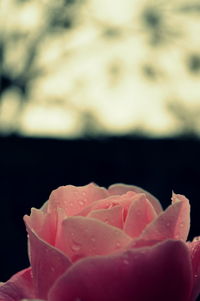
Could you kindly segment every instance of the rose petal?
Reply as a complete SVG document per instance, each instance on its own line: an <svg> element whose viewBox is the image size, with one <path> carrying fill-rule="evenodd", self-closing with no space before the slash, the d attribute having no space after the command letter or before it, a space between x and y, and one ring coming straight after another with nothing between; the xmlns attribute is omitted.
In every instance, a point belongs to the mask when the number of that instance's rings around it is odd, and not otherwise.
<svg viewBox="0 0 200 301"><path fill-rule="evenodd" d="M33 281L35 292L37 298L46 299L47 295L49 289L58 277L68 269L71 264L70 260L67 257L54 247L50 245L46 242L41 239L30 227L27 222L26 225L29 236L30 260L32 267ZM26 216L25 218L25 223L26 221Z"/></svg>
<svg viewBox="0 0 200 301"><path fill-rule="evenodd" d="M111 208L115 205L119 205L120 201L121 201L121 197L120 196L116 196L114 197L109 197L99 200L96 201L90 204L84 208L79 212L78 212L77 216L87 216L91 211L96 210L103 209L107 209Z"/></svg>
<svg viewBox="0 0 200 301"><path fill-rule="evenodd" d="M131 191L135 192L136 193L145 193L148 199L152 204L157 214L158 214L163 211L160 203L153 195L141 188L136 186L123 184L119 183L120 184L115 184L111 185L108 189L108 192L112 195L116 194L119 195L125 194L126 192Z"/></svg>
<svg viewBox="0 0 200 301"><path fill-rule="evenodd" d="M138 238L137 239L133 239L131 243L127 246L127 249L134 248L148 247L153 246L161 242L159 241L161 240L149 240Z"/></svg>
<svg viewBox="0 0 200 301"><path fill-rule="evenodd" d="M50 291L48 301L72 301L76 300L99 301L137 301L158 300L167 301L171 300L182 301L188 301L190 296L192 283L191 274L191 264L187 247L183 242L170 240L160 243L154 247L134 249L112 256L98 256L81 260L75 264L63 275L58 279Z"/></svg>
<svg viewBox="0 0 200 301"><path fill-rule="evenodd" d="M63 208L64 208L67 215L71 216L76 214L91 203L97 200L102 199L108 196L108 193L106 189L98 186L92 183L89 184L85 186L78 187L71 185L64 186L60 187L52 192L49 199L48 204L48 212L50 212L58 208L58 207Z"/></svg>
<svg viewBox="0 0 200 301"><path fill-rule="evenodd" d="M157 215L152 205L148 200L145 195L146 194L138 194L136 199L132 202L132 204L129 208L127 217L124 226L124 230L127 234L133 238L138 237L144 229L151 221L155 219Z"/></svg>
<svg viewBox="0 0 200 301"><path fill-rule="evenodd" d="M72 261L88 256L109 254L113 252L123 248L131 242L131 238L119 229L104 223L96 219L90 218L86 218L77 216L75 217L70 217L64 220L62 226L61 231L57 238L56 247L61 250L70 257Z"/></svg>
<svg viewBox="0 0 200 301"><path fill-rule="evenodd" d="M38 299L23 299L20 301L44 301L46 300Z"/></svg>
<svg viewBox="0 0 200 301"><path fill-rule="evenodd" d="M31 210L31 215L25 217L26 221L29 225L39 236L41 238L47 242L53 245L54 245L55 241L56 234L57 228L57 216L56 212L52 213L51 215L47 213L45 213L41 210L40 210L33 208Z"/></svg>
<svg viewBox="0 0 200 301"><path fill-rule="evenodd" d="M103 222L113 226L117 227L121 229L123 228L123 208L120 206L116 206L109 209L105 209L95 210L91 211L87 216L88 217L97 219L102 221Z"/></svg>
<svg viewBox="0 0 200 301"><path fill-rule="evenodd" d="M127 192L126 194L119 196L121 195L113 195L108 197L104 199L98 200L86 207L76 215L82 216L86 216L91 212L95 210L103 209L107 209L111 208L115 206L119 206L123 207L123 219L125 220L128 210L129 207L131 203L137 196L138 195L132 192Z"/></svg>
<svg viewBox="0 0 200 301"><path fill-rule="evenodd" d="M192 242L188 242L187 244L190 252L192 262L193 274L193 288L192 297L191 301L194 301L200 294L200 237L195 237Z"/></svg>
<svg viewBox="0 0 200 301"><path fill-rule="evenodd" d="M175 239L186 240L189 232L190 222L190 208L189 201L185 198L179 198L177 194L175 202L175 196L173 196L173 203L162 213L153 221L146 227L142 234L140 238L150 240L161 240L173 238Z"/></svg>
<svg viewBox="0 0 200 301"><path fill-rule="evenodd" d="M16 274L9 279L6 283L1 285L0 288L0 301L18 301L24 298L34 298L33 286L32 279L31 268L27 268L27 269L21 271Z"/></svg>

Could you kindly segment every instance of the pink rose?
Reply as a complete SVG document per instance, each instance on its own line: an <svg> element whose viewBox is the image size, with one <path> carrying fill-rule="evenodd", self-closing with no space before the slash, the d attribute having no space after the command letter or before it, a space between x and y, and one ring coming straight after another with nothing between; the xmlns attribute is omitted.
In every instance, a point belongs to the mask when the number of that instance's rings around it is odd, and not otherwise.
<svg viewBox="0 0 200 301"><path fill-rule="evenodd" d="M106 189L92 183L82 187L77 187L70 185L61 187L51 193L49 199L40 210L33 208L30 216L24 217L28 233L28 248L31 267L16 274L4 284L0 285L0 301L19 301L25 299L36 299L52 301L180 301L195 301L200 293L200 242L197 238L190 242L186 242L190 225L190 208L189 201L183 195L173 194L172 199L172 204L164 211L156 198L149 193L137 187L120 184L115 184Z"/></svg>

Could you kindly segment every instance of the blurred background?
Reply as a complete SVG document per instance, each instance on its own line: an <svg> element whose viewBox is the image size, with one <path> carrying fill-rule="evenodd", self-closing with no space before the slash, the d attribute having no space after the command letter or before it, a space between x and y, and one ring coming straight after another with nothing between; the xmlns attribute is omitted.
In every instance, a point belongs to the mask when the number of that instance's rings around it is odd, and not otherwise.
<svg viewBox="0 0 200 301"><path fill-rule="evenodd" d="M184 194L190 199L192 206L192 224L189 239L200 234L199 216L200 142L200 2L196 0L109 0L0 0L0 175L0 219L2 227L0 257L0 280L5 281L15 272L29 265L26 253L26 234L22 218L24 214L29 213L31 207L40 207L47 199L52 189L65 184L84 185L92 181L107 187L114 182L121 182L138 185L148 190L159 198L164 208L169 205L172 191Z"/></svg>

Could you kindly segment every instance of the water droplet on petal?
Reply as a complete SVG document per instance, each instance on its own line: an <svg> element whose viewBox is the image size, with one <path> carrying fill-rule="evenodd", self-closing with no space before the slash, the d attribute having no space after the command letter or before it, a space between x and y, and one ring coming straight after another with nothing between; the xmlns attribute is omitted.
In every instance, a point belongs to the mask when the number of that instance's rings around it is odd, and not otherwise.
<svg viewBox="0 0 200 301"><path fill-rule="evenodd" d="M73 244L71 247L72 251L77 252L80 250L80 245L78 244Z"/></svg>
<svg viewBox="0 0 200 301"><path fill-rule="evenodd" d="M129 264L129 261L127 259L123 259L123 263L127 265Z"/></svg>
<svg viewBox="0 0 200 301"><path fill-rule="evenodd" d="M84 205L84 201L82 200L80 200L79 203L80 206L83 206Z"/></svg>
<svg viewBox="0 0 200 301"><path fill-rule="evenodd" d="M94 242L96 242L96 239L93 237L91 237L91 241Z"/></svg>
<svg viewBox="0 0 200 301"><path fill-rule="evenodd" d="M181 223L180 226L182 229L184 227L184 223Z"/></svg>
<svg viewBox="0 0 200 301"><path fill-rule="evenodd" d="M116 247L119 248L120 248L121 245L119 241L117 242L116 243Z"/></svg>
<svg viewBox="0 0 200 301"><path fill-rule="evenodd" d="M169 227L170 225L169 221L168 223L167 221L166 226Z"/></svg>

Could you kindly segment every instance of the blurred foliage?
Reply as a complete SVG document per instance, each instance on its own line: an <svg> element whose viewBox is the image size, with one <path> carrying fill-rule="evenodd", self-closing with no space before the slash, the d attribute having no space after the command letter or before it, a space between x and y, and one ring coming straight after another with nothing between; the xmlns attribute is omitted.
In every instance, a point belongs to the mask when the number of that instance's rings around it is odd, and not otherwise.
<svg viewBox="0 0 200 301"><path fill-rule="evenodd" d="M191 108L188 104L184 104L181 100L175 100L173 101L169 101L167 105L170 112L174 115L177 120L177 130L179 135L183 137L194 137L194 138L198 137L198 132L200 129L200 118L199 120L200 112L200 105L194 108Z"/></svg>
<svg viewBox="0 0 200 301"><path fill-rule="evenodd" d="M1 14L0 19L0 71L1 83L0 106L0 132L8 134L13 133L23 133L29 117L28 112L37 107L49 108L53 107L60 117L64 111L68 112L69 119L75 136L88 135L93 136L115 132L121 133L120 127L115 130L109 129L109 113L106 117L105 95L108 95L107 103L113 110L110 119L114 118L118 104L111 100L112 93L119 94L117 89L130 79L130 86L124 98L124 106L122 110L130 111L130 100L126 97L132 93L133 111L136 100L134 87L131 91L131 79L134 85L136 76L139 81L143 81L144 89L139 88L142 97L146 85L151 85L151 89L160 89L167 90L173 84L173 88L169 94L165 94L160 100L169 120L173 120L174 126L167 134L189 134L198 136L200 132L198 121L200 110L193 106L190 108L190 94L186 101L181 99L184 92L177 92L174 78L186 72L184 79L187 83L187 77L192 77L188 81L193 83L199 81L200 71L200 59L199 44L190 42L190 32L193 27L192 36L200 29L200 4L196 1L183 1L173 0L169 2L156 0L135 2L131 7L131 1L125 0L124 7L129 4L132 9L127 9L127 17L124 11L116 10L115 17L107 15L106 3L89 0L42 0L3 0L0 5ZM97 77L96 84L103 93L93 91L93 82L94 76L89 65L96 60L103 70L98 71L102 77L102 81ZM124 127L124 132L136 133L140 127L142 133L146 131L141 121L131 123L135 117L129 116L131 126ZM168 69L168 58L175 48L179 62L173 62L178 65L177 70ZM196 98L197 105L200 96L191 94L191 98ZM152 109L152 123L157 118L153 116L154 109ZM139 42L136 49L134 45L136 38ZM137 91L137 101L140 102L140 95ZM94 63L94 75L98 68ZM128 42L133 39L132 47ZM40 113L40 109L36 110L36 115ZM104 112L99 109L105 106ZM168 102L168 98L176 100ZM120 122L124 118L119 116ZM74 62L80 65L79 69ZM195 90L191 85L191 91Z"/></svg>
<svg viewBox="0 0 200 301"><path fill-rule="evenodd" d="M196 53L188 55L187 60L187 66L188 70L192 73L197 74L200 72L200 53L198 54L199 53Z"/></svg>

